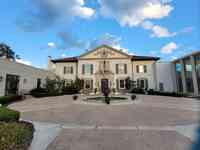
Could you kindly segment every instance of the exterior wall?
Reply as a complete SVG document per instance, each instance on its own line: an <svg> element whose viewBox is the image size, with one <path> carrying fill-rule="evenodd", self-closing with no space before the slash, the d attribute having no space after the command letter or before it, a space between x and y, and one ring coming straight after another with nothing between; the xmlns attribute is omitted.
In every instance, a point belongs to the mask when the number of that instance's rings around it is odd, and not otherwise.
<svg viewBox="0 0 200 150"><path fill-rule="evenodd" d="M75 80L77 76L77 63L70 62L68 63L59 63L51 64L51 68L50 71L54 72L56 75L64 79ZM69 67L72 66L73 68L73 74L64 74L64 67L68 67L69 65Z"/></svg>
<svg viewBox="0 0 200 150"><path fill-rule="evenodd" d="M156 89L155 73L154 69L155 61L134 61L132 62L133 76L133 80L136 81L137 81L137 79L145 78L148 79L148 83L149 89ZM137 73L136 68L137 65L146 65L147 67L147 72L145 73Z"/></svg>
<svg viewBox="0 0 200 150"><path fill-rule="evenodd" d="M172 63L162 62L158 62L160 63L156 63L156 68L157 72L156 70L157 84L157 90L160 90L159 85L161 82L163 85L164 91L167 92L175 92L176 90L176 86L174 80L175 79L174 72L174 67Z"/></svg>
<svg viewBox="0 0 200 150"><path fill-rule="evenodd" d="M20 77L19 86L19 93L24 92L28 92L32 89L37 87L37 79L41 79L41 85L44 85L45 83L45 79L48 77L53 78L54 75L48 71L47 71L22 64L14 62L4 59L0 59L0 76L2 77L2 81L0 81L0 96L6 95L5 94L6 76L8 74L14 75L18 75ZM24 83L24 78L26 81L26 83Z"/></svg>

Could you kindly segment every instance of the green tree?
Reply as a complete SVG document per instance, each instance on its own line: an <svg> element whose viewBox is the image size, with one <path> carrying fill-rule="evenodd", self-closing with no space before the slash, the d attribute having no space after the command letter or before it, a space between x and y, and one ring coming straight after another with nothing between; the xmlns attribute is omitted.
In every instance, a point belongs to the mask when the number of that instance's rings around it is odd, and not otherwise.
<svg viewBox="0 0 200 150"><path fill-rule="evenodd" d="M0 57L6 57L4 58L15 60L15 52L10 48L11 47L3 43L0 43Z"/></svg>

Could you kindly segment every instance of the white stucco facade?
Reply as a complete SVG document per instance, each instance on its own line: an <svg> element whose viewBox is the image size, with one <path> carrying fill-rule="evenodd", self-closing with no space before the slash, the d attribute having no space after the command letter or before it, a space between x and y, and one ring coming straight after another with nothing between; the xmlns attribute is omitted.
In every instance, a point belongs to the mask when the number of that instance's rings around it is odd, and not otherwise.
<svg viewBox="0 0 200 150"><path fill-rule="evenodd" d="M84 80L92 80L91 84L93 89L98 88L96 89L101 89L102 80L104 79L108 80L109 88L114 89L124 89L125 79L129 78L133 81L141 83L143 88L154 89L156 88L156 82L155 64L158 59L157 57L139 56L132 56L122 52L122 51L117 50L105 45L104 45L85 53L78 57L72 57L60 59L56 59L54 60L50 59L48 65L48 69L64 79L69 80L75 80L77 77ZM83 67L84 65L88 66L92 65L92 73L83 73ZM65 73L64 67L73 67L73 73ZM144 80L144 82L142 81L139 80ZM145 67L145 72L144 70Z"/></svg>
<svg viewBox="0 0 200 150"><path fill-rule="evenodd" d="M19 78L18 89L17 93L26 93L33 89L37 87L38 81L39 78L41 81L41 85L42 87L45 83L45 79L48 77L52 78L53 77L53 73L50 72L42 69L40 69L30 66L15 62L5 59L1 58L3 59L0 59L0 96L2 96L6 95L6 87L7 75L13 75L18 77Z"/></svg>

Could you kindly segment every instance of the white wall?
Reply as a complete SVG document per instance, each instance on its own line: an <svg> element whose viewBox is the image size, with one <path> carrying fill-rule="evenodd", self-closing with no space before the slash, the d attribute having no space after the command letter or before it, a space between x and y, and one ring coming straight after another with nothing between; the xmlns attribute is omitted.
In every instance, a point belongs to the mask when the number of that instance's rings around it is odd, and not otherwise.
<svg viewBox="0 0 200 150"><path fill-rule="evenodd" d="M175 83L174 78L175 80L174 74L173 65L172 63L164 62L159 62L157 63L156 64L156 68L157 84L157 90L159 90L159 83L163 83L164 85L164 91L168 92L172 92L176 91L175 87Z"/></svg>
<svg viewBox="0 0 200 150"><path fill-rule="evenodd" d="M6 74L16 75L20 77L19 87L19 91L17 92L27 92L34 88L36 88L37 84L37 79L41 79L43 86L45 83L45 79L48 77L52 78L54 75L54 74L42 69L34 68L36 67L29 66L19 63L11 61L4 59L0 59L0 76L4 77L0 83L0 96L6 95L5 94L6 76ZM24 83L24 79L26 79L26 83Z"/></svg>

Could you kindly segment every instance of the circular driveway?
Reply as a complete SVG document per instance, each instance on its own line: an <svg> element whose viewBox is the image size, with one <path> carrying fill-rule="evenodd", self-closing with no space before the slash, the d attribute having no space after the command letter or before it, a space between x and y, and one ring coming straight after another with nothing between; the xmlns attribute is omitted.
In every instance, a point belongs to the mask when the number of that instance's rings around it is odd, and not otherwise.
<svg viewBox="0 0 200 150"><path fill-rule="evenodd" d="M22 112L21 117L25 120L54 123L65 124L90 125L101 126L157 126L180 125L185 125L199 122L198 121L198 107L200 103L197 101L192 99L167 97L138 95L138 97L135 103L128 105L90 105L78 103L73 101L71 96L66 96L52 97L37 99L31 99L18 103L13 104L9 107L18 110Z"/></svg>
<svg viewBox="0 0 200 150"><path fill-rule="evenodd" d="M125 105L98 105L84 104L79 101L73 101L71 96L64 96L35 99L35 98L12 104L8 107L10 107L21 112L21 118L25 120L33 121L36 129L36 137L30 150L100 150L104 149L115 150L127 149L146 150L189 150L194 137L195 125L199 119L199 108L200 102L196 100L187 98L178 98L157 96L137 95L137 99L133 104Z"/></svg>

